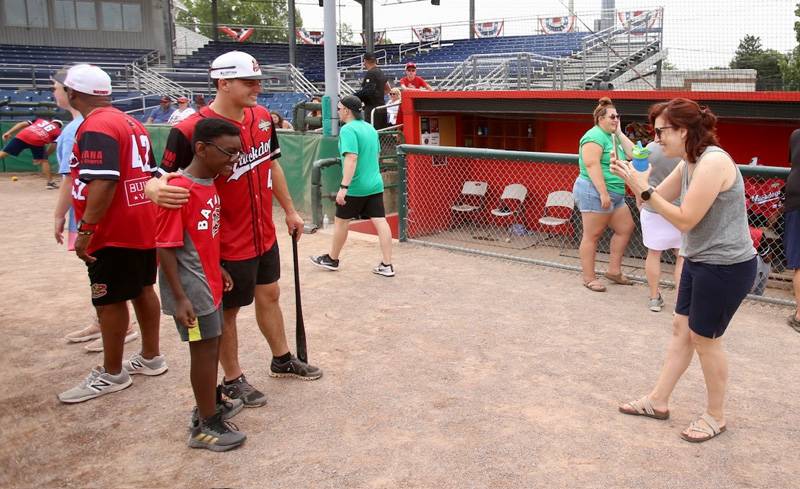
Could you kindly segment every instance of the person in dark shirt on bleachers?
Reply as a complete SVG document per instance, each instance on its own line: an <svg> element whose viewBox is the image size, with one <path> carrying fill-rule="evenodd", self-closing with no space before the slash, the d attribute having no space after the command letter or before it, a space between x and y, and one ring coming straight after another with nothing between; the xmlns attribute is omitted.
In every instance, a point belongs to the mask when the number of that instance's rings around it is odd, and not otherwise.
<svg viewBox="0 0 800 489"><path fill-rule="evenodd" d="M372 112L374 108L381 106L385 104L385 94L389 93L390 87L386 77L377 64L377 57L372 53L366 53L364 56L364 68L367 72L362 82L361 89L354 93L364 104L364 121L371 122L375 129L380 129L386 127L386 111L382 109L375 112L375 120L372 120Z"/></svg>
<svg viewBox="0 0 800 489"><path fill-rule="evenodd" d="M163 96L160 101L160 105L152 109L145 122L149 124L155 123L160 124L167 124L171 116L175 110L171 105L171 99L167 96Z"/></svg>

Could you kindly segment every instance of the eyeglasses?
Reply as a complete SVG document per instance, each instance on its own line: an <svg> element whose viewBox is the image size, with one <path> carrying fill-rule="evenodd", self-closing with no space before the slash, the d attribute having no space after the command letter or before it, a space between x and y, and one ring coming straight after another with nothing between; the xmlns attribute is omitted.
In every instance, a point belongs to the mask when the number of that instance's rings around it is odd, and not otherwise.
<svg viewBox="0 0 800 489"><path fill-rule="evenodd" d="M655 135L660 139L664 130L669 129L674 129L674 127L672 126L664 126L660 127L655 127L654 130Z"/></svg>
<svg viewBox="0 0 800 489"><path fill-rule="evenodd" d="M616 120L621 118L621 115L619 114L611 114L606 116L604 116L612 120Z"/></svg>
<svg viewBox="0 0 800 489"><path fill-rule="evenodd" d="M240 159L242 152L238 151L235 153L231 153L221 148L221 147L210 141L203 141L203 143L212 146L225 155L228 156L231 161L236 161Z"/></svg>

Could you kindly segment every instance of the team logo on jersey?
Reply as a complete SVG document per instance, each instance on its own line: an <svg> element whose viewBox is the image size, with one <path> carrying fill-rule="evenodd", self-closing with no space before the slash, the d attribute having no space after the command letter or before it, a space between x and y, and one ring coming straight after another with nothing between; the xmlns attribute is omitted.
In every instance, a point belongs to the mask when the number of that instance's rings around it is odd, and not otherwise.
<svg viewBox="0 0 800 489"><path fill-rule="evenodd" d="M263 131L266 132L270 129L272 125L271 121L266 121L268 120L261 119L257 127Z"/></svg>
<svg viewBox="0 0 800 489"><path fill-rule="evenodd" d="M144 190L146 183L150 178L149 176L128 180L124 182L128 206L130 207L150 203L149 199L145 195Z"/></svg>
<svg viewBox="0 0 800 489"><path fill-rule="evenodd" d="M276 152L270 152L270 145L268 141L264 141L258 146L253 148L248 152L243 154L234 167L233 173L228 178L228 182L237 180L243 175L249 171L254 169L259 165L265 162L269 162Z"/></svg>
<svg viewBox="0 0 800 489"><path fill-rule="evenodd" d="M106 284L95 283L91 285L92 299L98 299L104 296L108 293Z"/></svg>

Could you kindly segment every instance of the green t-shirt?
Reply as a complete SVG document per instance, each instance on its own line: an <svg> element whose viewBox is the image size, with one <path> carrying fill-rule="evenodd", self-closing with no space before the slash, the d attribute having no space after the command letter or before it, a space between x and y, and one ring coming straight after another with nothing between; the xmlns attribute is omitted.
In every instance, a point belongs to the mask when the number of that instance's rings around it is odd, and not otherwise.
<svg viewBox="0 0 800 489"><path fill-rule="evenodd" d="M610 156L613 145L611 135L596 125L584 134L579 143L579 158L580 176L585 179L591 181L583 159L581 150L583 145L588 142L592 142L602 147L603 150L600 162L604 179L606 184L607 190L620 194L625 194L625 183L621 178L610 172ZM624 158L625 154L621 144L618 143L617 154Z"/></svg>
<svg viewBox="0 0 800 489"><path fill-rule="evenodd" d="M338 144L340 154L344 160L346 153L352 153L357 155L357 163L354 175L346 195L355 197L366 196L383 192L384 188L379 166L379 155L380 151L379 138L377 132L372 125L362 120L354 120L341 127Z"/></svg>

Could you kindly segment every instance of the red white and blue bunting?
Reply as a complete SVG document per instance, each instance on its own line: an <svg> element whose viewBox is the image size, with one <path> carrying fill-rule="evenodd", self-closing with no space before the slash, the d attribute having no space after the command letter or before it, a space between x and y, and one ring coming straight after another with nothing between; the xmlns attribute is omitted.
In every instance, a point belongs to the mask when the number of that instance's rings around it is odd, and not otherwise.
<svg viewBox="0 0 800 489"><path fill-rule="evenodd" d="M303 28L297 28L296 31L297 38L301 40L305 44L324 44L324 31L307 31Z"/></svg>
<svg viewBox="0 0 800 489"><path fill-rule="evenodd" d="M428 27L416 28L412 27L413 32L419 40L421 42L438 42L441 38L441 25L436 27Z"/></svg>
<svg viewBox="0 0 800 489"><path fill-rule="evenodd" d="M373 32L374 44L377 45L383 43L386 38L386 30L378 32ZM366 37L364 32L361 32L362 44L362 45L366 45Z"/></svg>
<svg viewBox="0 0 800 489"><path fill-rule="evenodd" d="M250 37L251 37L255 30L254 28L230 28L226 26L221 26L217 28L221 32L227 35L237 42L242 42L246 41Z"/></svg>
<svg viewBox="0 0 800 489"><path fill-rule="evenodd" d="M618 20L624 25L633 27L632 32L636 33L638 31L640 34L642 30L653 28L659 18L662 9L655 9L652 10L617 11ZM632 21L638 17L639 19L635 26L632 26Z"/></svg>
<svg viewBox="0 0 800 489"><path fill-rule="evenodd" d="M576 16L562 16L560 17L553 17L539 18L539 23L541 31L546 34L574 32L575 28Z"/></svg>
<svg viewBox="0 0 800 489"><path fill-rule="evenodd" d="M478 23L474 24L474 32L476 37L480 38L497 37L501 36L504 28L504 21L499 21Z"/></svg>

